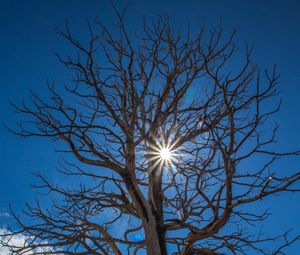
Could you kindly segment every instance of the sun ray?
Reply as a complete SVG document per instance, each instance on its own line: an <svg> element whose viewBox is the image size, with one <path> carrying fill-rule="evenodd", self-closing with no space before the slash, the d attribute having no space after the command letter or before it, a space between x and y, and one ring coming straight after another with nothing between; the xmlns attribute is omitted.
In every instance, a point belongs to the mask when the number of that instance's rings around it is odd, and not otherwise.
<svg viewBox="0 0 300 255"><path fill-rule="evenodd" d="M160 142L154 145L149 145L150 152L147 154L151 157L149 157L149 161L152 162L150 167L147 172L149 174L157 167L162 170L164 166L168 167L173 166L174 162L177 162L177 157L176 157L178 153L177 150L171 148L174 148L174 145L169 142L166 142L163 138Z"/></svg>

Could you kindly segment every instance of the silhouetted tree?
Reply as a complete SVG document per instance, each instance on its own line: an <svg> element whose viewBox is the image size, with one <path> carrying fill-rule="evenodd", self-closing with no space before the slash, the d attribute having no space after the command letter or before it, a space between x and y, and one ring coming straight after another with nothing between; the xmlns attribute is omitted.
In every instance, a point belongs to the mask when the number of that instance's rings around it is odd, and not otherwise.
<svg viewBox="0 0 300 255"><path fill-rule="evenodd" d="M41 136L60 143L61 151L67 155L60 171L68 177L75 178L71 187L63 183L52 185L42 174L37 174L42 183L39 187L50 192L53 199L52 205L47 208L39 203L26 207L26 221L15 215L18 226L3 235L6 241L1 241L15 254L136 254L144 250L150 255L181 254L284 254L282 250L299 238L287 239L287 232L275 237L255 233L259 224L269 216L267 212L256 209L260 201L269 196L286 191L299 191L295 184L299 182L300 172L287 176L273 170L273 163L283 156L298 155L300 151L288 152L276 152L273 145L278 125L271 129L267 119L279 110L279 104L272 110L270 104L276 102L278 76L275 69L262 72L250 59L251 50L246 47L245 54L238 50L234 32L225 35L221 28L206 29L202 26L196 34L188 31L182 33L172 28L167 18L158 17L156 22L149 24L144 19L137 33L129 32L124 21L124 13L115 10L119 22L113 30L96 20L94 25L88 25L90 37L87 46L75 38L67 24L63 31L58 31L79 53L73 57L57 55L60 62L75 73L74 79L64 87L64 92L48 83L50 97L45 99L32 92L30 103L14 107L27 118L28 122L20 122L18 130L12 131L23 137ZM24 245L13 244L6 238L23 234L28 238ZM278 247L269 244L275 241Z"/></svg>

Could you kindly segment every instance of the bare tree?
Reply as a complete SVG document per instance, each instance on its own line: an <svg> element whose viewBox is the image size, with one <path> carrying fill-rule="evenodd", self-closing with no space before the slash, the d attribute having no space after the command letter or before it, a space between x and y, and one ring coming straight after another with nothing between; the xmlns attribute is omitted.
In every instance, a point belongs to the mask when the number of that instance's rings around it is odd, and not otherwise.
<svg viewBox="0 0 300 255"><path fill-rule="evenodd" d="M23 137L41 136L60 143L61 150L66 156L60 171L69 178L75 178L72 187L50 183L43 175L37 174L41 181L39 188L46 189L53 200L52 205L46 208L39 203L28 206L25 212L29 219L14 215L18 226L3 235L6 239L2 243L11 249L12 254L141 254L157 255L176 254L180 255L197 254L284 254L283 249L299 238L290 239L287 232L275 237L261 234L258 228L268 215L268 211L252 210L263 198L282 192L300 191L295 185L300 181L300 171L286 177L274 170L273 165L279 159L285 156L299 155L299 151L287 152L276 152L273 145L278 127L271 128L268 119L279 110L279 104L272 110L270 104L276 102L278 77L276 70L262 71L250 59L251 49L246 48L244 55L238 50L234 32L227 34L220 28L207 29L202 26L197 33L181 33L170 26L167 18L159 17L155 23L141 22L141 31L133 33L128 30L124 21L124 12L116 11L118 19L117 27L113 31L98 20L92 25L88 25L90 37L87 46L75 38L67 24L63 31L58 31L79 53L74 57L57 55L60 62L75 73L74 79L59 93L52 84L48 84L50 96L44 99L32 92L30 104L13 105L18 111L28 117L14 132ZM22 233L28 240L21 246L13 245L8 238ZM270 246L270 242L276 242L278 247Z"/></svg>

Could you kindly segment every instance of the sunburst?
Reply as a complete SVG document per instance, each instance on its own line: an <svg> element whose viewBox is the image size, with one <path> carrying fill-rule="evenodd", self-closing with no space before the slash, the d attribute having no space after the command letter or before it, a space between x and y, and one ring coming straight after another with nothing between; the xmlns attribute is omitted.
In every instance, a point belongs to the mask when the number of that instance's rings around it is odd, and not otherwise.
<svg viewBox="0 0 300 255"><path fill-rule="evenodd" d="M150 150L149 154L150 158L149 159L151 163L151 165L148 171L146 172L150 173L156 168L161 169L165 166L170 166L175 162L177 161L176 156L178 153L176 148L175 150L175 143L171 144L163 141L155 145L150 146Z"/></svg>
<svg viewBox="0 0 300 255"><path fill-rule="evenodd" d="M171 157L171 152L169 148L163 148L160 150L160 154L161 160L170 161Z"/></svg>

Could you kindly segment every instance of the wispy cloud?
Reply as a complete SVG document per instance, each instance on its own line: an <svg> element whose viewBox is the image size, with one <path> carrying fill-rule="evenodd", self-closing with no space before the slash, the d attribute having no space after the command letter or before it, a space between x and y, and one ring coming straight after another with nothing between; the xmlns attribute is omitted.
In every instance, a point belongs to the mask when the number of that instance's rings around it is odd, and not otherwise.
<svg viewBox="0 0 300 255"><path fill-rule="evenodd" d="M5 210L0 210L0 218L8 218L12 216Z"/></svg>
<svg viewBox="0 0 300 255"><path fill-rule="evenodd" d="M1 237L1 235L9 234L10 233L8 230L4 229L0 229L0 241L4 242L8 242L10 245L18 247L23 247L29 240L28 236L21 234L14 235L12 238L8 237ZM22 254L27 255L33 254L33 252L40 252L40 253L53 250L53 249L49 247L44 247L46 248L37 248L32 251L29 251L25 253ZM3 255L10 255L11 253L9 249L0 244L0 254Z"/></svg>

